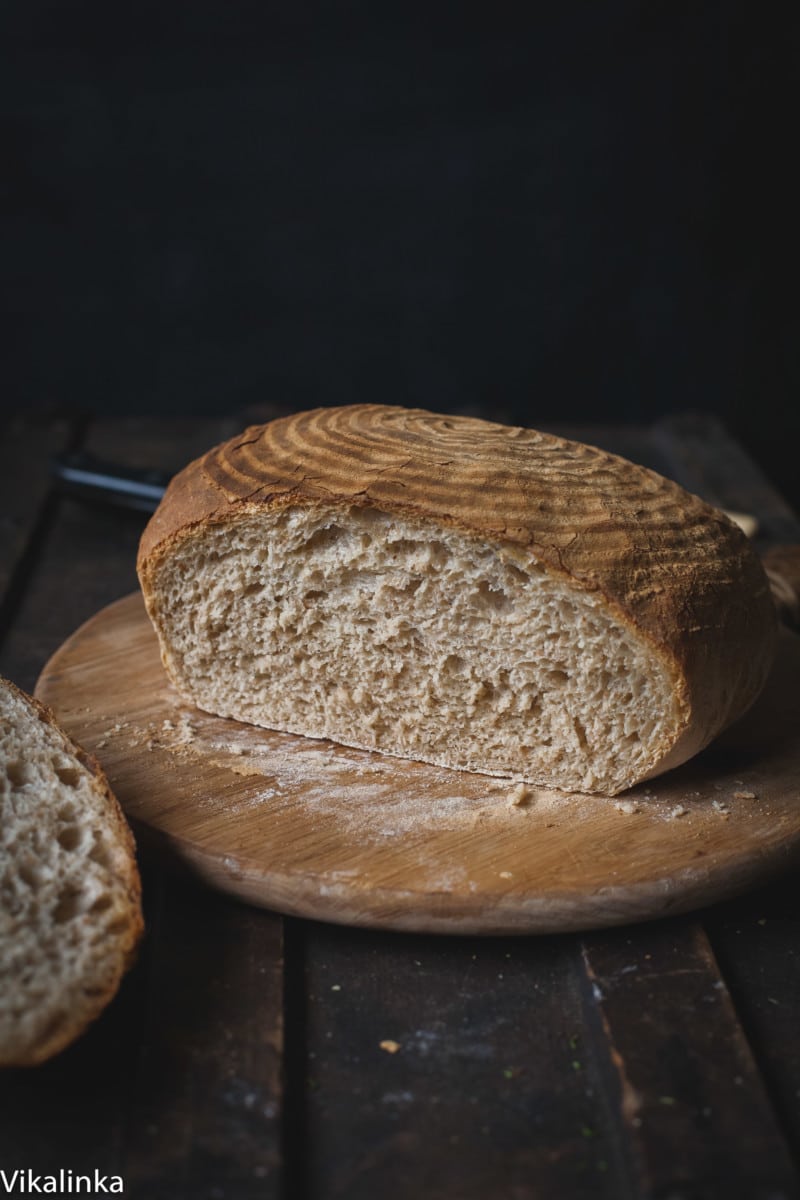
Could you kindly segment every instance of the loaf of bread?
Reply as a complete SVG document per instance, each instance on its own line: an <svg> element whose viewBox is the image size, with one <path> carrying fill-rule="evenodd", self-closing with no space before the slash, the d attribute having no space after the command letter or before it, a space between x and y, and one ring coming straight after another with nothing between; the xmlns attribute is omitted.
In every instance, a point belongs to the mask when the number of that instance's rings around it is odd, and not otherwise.
<svg viewBox="0 0 800 1200"><path fill-rule="evenodd" d="M115 993L141 933L140 885L131 833L98 764L71 741L57 725L52 713L6 680L0 679L0 1012L0 1066L27 1066L42 1062L70 1044L102 1010Z"/></svg>
<svg viewBox="0 0 800 1200"><path fill-rule="evenodd" d="M613 794L689 759L747 708L761 689L770 666L776 622L764 571L742 532L721 513L666 479L605 452L531 430L389 406L361 405L304 412L253 428L189 465L173 481L142 537L138 566L144 598L160 641L164 665L180 694L204 710L254 724L433 763L562 789Z"/></svg>

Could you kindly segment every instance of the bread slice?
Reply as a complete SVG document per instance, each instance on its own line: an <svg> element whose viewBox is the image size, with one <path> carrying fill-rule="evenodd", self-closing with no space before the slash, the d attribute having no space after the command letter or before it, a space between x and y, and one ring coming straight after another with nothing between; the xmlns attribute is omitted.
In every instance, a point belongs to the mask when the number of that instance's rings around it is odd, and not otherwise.
<svg viewBox="0 0 800 1200"><path fill-rule="evenodd" d="M163 663L179 691L203 710L269 727L452 767L510 777L561 789L613 794L688 759L745 710L759 693L771 663L776 620L764 571L743 534L726 516L657 474L599 450L530 430L394 407L370 405L313 410L256 427L195 461L173 480L141 541L138 566L145 601L160 640Z"/></svg>
<svg viewBox="0 0 800 1200"><path fill-rule="evenodd" d="M142 930L139 882L132 835L97 762L74 744L58 726L52 712L5 680L0 679L0 1067L36 1065L60 1051L79 1035L112 998L132 957Z"/></svg>

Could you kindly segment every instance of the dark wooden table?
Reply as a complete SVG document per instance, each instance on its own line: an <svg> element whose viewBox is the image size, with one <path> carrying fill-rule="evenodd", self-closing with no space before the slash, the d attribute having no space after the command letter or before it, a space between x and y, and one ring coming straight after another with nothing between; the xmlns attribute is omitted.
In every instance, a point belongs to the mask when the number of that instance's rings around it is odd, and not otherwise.
<svg viewBox="0 0 800 1200"><path fill-rule="evenodd" d="M689 917L580 935L491 939L396 935L284 919L216 895L141 851L148 932L139 960L112 1006L80 1042L42 1069L7 1072L0 1080L0 1168L122 1174L127 1196L147 1200L353 1197L368 1200L511 1200L733 1197L776 1199L798 1195L800 1131L800 916L796 873L761 890ZM133 560L146 516L62 495L49 476L49 459L59 449L82 446L110 460L171 470L243 426L243 420L15 421L5 422L0 449L0 671L30 690L47 658L84 619L136 586ZM726 431L702 418L679 418L656 427L573 431L667 473L717 503L758 516L762 546L800 541L794 517Z"/></svg>

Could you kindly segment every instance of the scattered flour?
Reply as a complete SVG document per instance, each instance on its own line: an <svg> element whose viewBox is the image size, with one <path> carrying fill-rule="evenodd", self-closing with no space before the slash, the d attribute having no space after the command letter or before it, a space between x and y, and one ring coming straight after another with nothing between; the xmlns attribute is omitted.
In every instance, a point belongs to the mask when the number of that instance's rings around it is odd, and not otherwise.
<svg viewBox="0 0 800 1200"><path fill-rule="evenodd" d="M454 771L259 728L215 717L184 705L167 684L160 711L171 711L171 716L149 723L110 720L95 747L113 753L115 743L133 749L164 752L198 766L198 784L205 776L199 768L216 768L251 781L240 795L234 787L225 789L224 799L210 786L207 796L198 788L197 804L207 809L224 803L225 811L243 813L266 805L273 813L299 806L322 822L335 818L337 827L355 838L377 841L424 836L432 827L483 836L487 826L507 825L514 812L523 814L535 808L545 827L564 829L586 819L596 820L603 810L668 822L712 810L727 820L740 801L757 799L754 791L729 791L730 801L719 794L726 785L715 782L705 785L717 793L717 799L696 790L683 793L686 803L676 802L674 781L668 775L615 799L555 792L518 782ZM742 780L728 782L728 788L744 786Z"/></svg>

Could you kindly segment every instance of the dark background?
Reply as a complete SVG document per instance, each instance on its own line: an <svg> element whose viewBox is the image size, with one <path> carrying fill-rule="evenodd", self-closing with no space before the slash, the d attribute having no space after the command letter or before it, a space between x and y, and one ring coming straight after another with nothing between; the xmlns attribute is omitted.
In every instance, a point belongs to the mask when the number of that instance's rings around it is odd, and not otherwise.
<svg viewBox="0 0 800 1200"><path fill-rule="evenodd" d="M669 412L699 410L718 414L797 503L798 361L795 224L800 6L793 4L591 2L532 5L297 4L54 2L14 0L3 6L0 75L2 80L3 406L110 412L219 413L268 401L288 408L374 400L472 412L528 423L652 421Z"/></svg>

